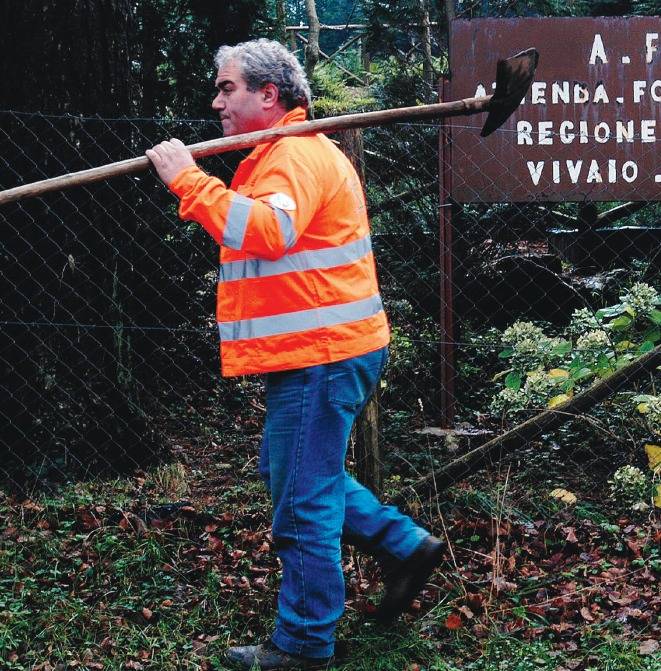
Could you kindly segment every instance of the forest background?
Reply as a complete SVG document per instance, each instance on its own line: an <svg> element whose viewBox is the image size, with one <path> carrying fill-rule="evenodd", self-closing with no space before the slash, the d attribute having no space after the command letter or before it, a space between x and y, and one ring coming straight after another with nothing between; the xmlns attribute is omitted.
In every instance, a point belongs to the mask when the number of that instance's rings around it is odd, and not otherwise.
<svg viewBox="0 0 661 671"><path fill-rule="evenodd" d="M392 359L380 395L381 493L402 503L449 544L445 565L401 625L386 633L368 621L381 592L378 566L346 548L347 614L339 633L349 655L338 669L646 670L659 669L659 524L654 505L658 484L659 375L647 375L618 395L480 470L454 479L446 491L434 481L417 490L419 479L559 399L581 391L658 345L659 266L636 238L605 260L550 254L549 230L570 229L586 214L575 204L474 204L455 213L456 411L452 427L438 428L441 389L438 125L405 123L337 138L364 173L379 272L393 331ZM222 649L270 630L278 573L269 535L268 499L254 471L264 410L259 379L219 380L213 320L216 248L197 227L178 223L174 201L151 174L14 204L3 210L0 354L3 432L0 447L0 661L8 670L117 669L223 669ZM199 0L0 0L0 188L138 155L172 135L189 143L221 134L211 111L214 48L256 37L279 39L296 51L311 76L315 117L438 101L438 78L452 72L446 51L451 18L660 14L659 2L354 0L323 1ZM620 203L593 206L614 228L643 227L647 237L658 234L658 205L649 202L612 213ZM227 179L243 155L236 153L204 161L205 168ZM355 437L347 466L359 470Z"/></svg>

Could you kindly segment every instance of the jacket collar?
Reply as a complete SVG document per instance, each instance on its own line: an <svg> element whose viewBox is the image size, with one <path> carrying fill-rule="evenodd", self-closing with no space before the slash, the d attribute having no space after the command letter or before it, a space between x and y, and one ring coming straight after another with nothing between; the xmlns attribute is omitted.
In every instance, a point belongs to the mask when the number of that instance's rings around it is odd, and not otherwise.
<svg viewBox="0 0 661 671"><path fill-rule="evenodd" d="M270 128L277 128L304 122L307 114L305 109L299 106L289 111L284 115L275 123ZM256 145L252 152L243 160L257 160L261 154L273 143L268 142L262 144Z"/></svg>

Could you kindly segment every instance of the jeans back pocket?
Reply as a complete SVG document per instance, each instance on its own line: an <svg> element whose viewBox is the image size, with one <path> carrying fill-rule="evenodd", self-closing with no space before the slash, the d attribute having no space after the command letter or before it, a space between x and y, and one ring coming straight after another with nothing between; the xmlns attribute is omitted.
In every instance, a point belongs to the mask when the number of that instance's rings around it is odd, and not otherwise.
<svg viewBox="0 0 661 671"><path fill-rule="evenodd" d="M381 375L387 359L387 347L356 357L332 363L327 365L328 377L328 397L330 403L342 406L353 411L358 411L363 407L373 392Z"/></svg>

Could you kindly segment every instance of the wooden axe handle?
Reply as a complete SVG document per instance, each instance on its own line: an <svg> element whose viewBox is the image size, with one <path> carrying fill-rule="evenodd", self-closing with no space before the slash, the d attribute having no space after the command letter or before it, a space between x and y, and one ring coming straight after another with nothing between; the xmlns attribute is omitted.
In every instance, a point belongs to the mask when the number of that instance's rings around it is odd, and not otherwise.
<svg viewBox="0 0 661 671"><path fill-rule="evenodd" d="M348 129L384 125L396 122L476 114L487 111L492 95L449 102L330 117L312 121L196 143L187 147L195 159L230 151L252 147L258 144L276 140L280 137L321 133L329 133ZM138 157L27 184L0 192L0 205L24 198L39 196L46 193L71 187L85 185L113 177L146 171L150 166L150 161L145 157Z"/></svg>

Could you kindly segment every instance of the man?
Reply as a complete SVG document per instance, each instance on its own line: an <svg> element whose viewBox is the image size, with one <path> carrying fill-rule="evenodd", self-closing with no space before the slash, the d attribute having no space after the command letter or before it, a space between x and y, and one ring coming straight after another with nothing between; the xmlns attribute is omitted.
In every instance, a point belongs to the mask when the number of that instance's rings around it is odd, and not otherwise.
<svg viewBox="0 0 661 671"><path fill-rule="evenodd" d="M344 458L352 424L373 391L386 363L389 331L378 290L364 197L359 178L347 158L324 135L284 138L256 147L238 168L229 189L220 179L204 174L180 140L166 141L146 152L162 180L180 200L179 216L199 222L221 246L217 309L223 375L266 374L267 410L259 470L271 493L273 505L272 537L283 568L275 629L268 643L229 648L228 660L244 669L316 668L327 664L333 655L335 626L344 609L344 585L340 559L341 536L385 558L392 568L385 579L386 593L377 614L383 622L392 621L408 606L441 558L443 544L394 508L382 505L372 494L344 472ZM277 42L262 39L219 49L215 57L217 94L211 106L219 115L226 136L304 122L311 93L303 71L295 57Z"/></svg>

